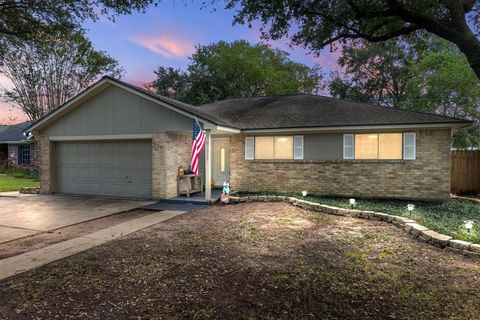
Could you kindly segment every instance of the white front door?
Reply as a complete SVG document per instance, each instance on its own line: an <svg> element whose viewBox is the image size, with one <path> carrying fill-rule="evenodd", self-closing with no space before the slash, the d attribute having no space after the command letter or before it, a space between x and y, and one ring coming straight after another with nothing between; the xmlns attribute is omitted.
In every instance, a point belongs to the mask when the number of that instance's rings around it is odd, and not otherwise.
<svg viewBox="0 0 480 320"><path fill-rule="evenodd" d="M215 186L222 186L224 181L230 181L230 145L229 138L221 138L215 139L215 137L212 141L212 177L214 181Z"/></svg>

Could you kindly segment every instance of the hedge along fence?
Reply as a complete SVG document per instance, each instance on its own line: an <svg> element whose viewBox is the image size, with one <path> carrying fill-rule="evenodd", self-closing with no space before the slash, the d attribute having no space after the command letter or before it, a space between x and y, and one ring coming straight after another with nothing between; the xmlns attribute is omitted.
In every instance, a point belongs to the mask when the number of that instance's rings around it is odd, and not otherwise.
<svg viewBox="0 0 480 320"><path fill-rule="evenodd" d="M480 257L480 244L476 244L466 241L454 239L450 236L444 235L429 229L419 224L414 220L399 216L378 212L343 208L331 206L299 199L292 197L273 195L254 195L250 196L230 197L231 203L254 202L286 202L304 209L316 211L334 215L344 216L348 216L365 219L381 221L385 221L405 230L415 238L421 241L455 252Z"/></svg>

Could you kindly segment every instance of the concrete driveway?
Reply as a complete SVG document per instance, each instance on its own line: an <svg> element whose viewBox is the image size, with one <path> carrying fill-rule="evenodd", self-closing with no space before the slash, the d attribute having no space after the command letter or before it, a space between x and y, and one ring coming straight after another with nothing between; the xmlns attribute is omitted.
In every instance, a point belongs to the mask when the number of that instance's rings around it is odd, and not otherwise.
<svg viewBox="0 0 480 320"><path fill-rule="evenodd" d="M0 196L0 243L22 238L27 236L60 228L86 221L133 209L152 203L151 201L122 200L58 195L38 195L20 195L16 197L8 197Z"/></svg>

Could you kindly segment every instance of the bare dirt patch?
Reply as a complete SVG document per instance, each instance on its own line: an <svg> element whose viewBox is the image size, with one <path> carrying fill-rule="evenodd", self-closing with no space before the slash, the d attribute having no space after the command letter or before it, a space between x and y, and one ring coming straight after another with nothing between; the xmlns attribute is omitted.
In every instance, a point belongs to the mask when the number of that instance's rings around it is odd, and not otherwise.
<svg viewBox="0 0 480 320"><path fill-rule="evenodd" d="M45 232L16 240L0 244L0 260L29 251L35 250L49 245L81 236L133 219L141 217L152 213L153 211L138 209L119 213L101 218L95 219L70 226L54 230L49 232Z"/></svg>
<svg viewBox="0 0 480 320"><path fill-rule="evenodd" d="M415 241L402 231L386 223L327 215L295 208L285 203L247 203L228 206L217 205L183 215L121 239L13 278L0 282L0 316L13 319L91 318L100 319L377 319L475 319L480 318L480 261L455 254Z"/></svg>

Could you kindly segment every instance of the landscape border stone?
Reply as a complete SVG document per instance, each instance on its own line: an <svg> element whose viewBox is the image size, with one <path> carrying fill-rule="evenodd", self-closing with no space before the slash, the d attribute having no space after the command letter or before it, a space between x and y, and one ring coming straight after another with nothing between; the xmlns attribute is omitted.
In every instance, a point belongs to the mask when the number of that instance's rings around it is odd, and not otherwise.
<svg viewBox="0 0 480 320"><path fill-rule="evenodd" d="M441 248L454 252L463 254L469 256L475 256L480 257L480 244L476 244L466 241L455 239L449 236L439 233L419 224L414 220L404 217L379 212L354 209L341 208L305 200L290 196L264 195L251 195L242 197L231 197L231 203L255 202L259 201L264 202L287 202L303 209L321 212L334 215L347 216L364 219L383 221L390 223L404 230L416 239Z"/></svg>

